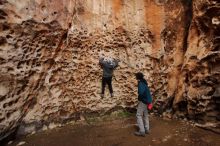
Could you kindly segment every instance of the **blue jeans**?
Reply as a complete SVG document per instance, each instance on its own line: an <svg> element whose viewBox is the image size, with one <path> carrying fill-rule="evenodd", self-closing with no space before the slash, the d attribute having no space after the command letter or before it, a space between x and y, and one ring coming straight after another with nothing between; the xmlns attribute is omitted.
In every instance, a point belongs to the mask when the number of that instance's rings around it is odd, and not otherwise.
<svg viewBox="0 0 220 146"><path fill-rule="evenodd" d="M148 133L149 129L149 119L148 114L147 105L140 101L139 101L137 109L136 118L137 116L137 123L139 128L139 132L144 133L147 131Z"/></svg>

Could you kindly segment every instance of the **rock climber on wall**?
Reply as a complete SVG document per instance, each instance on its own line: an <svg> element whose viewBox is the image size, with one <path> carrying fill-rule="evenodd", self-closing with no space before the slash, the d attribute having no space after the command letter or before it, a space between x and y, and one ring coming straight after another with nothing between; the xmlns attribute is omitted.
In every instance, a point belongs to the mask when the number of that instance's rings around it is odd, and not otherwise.
<svg viewBox="0 0 220 146"><path fill-rule="evenodd" d="M104 98L105 87L106 85L107 84L109 88L109 92L110 92L112 98L114 96L113 92L112 83L113 72L114 70L118 65L119 60L114 59L109 57L105 57L101 56L99 59L99 64L103 70L102 79L102 84L101 97Z"/></svg>

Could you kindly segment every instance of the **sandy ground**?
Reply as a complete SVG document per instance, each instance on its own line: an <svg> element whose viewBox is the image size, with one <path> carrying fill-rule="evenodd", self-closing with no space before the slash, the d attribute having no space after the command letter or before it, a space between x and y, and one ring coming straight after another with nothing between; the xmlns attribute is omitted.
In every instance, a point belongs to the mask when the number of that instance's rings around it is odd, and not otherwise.
<svg viewBox="0 0 220 146"><path fill-rule="evenodd" d="M146 135L146 137L137 137L133 134L136 129L137 131L136 121L134 116L130 117L107 120L88 122L83 122L76 124L69 124L65 126L46 131L39 132L35 134L20 138L7 145L11 146L15 146L20 143L20 144L25 143L23 146L220 146L220 135L215 133L198 128L193 126L187 122L170 120L165 120L161 118L150 116L150 126L151 124L150 134Z"/></svg>

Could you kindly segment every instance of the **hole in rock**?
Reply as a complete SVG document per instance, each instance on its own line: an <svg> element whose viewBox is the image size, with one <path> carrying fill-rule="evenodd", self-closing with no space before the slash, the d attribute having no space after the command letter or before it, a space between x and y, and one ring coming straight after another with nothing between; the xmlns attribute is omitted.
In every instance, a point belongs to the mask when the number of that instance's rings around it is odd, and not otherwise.
<svg viewBox="0 0 220 146"><path fill-rule="evenodd" d="M10 26L7 24L3 24L2 27L3 32L4 31L10 29Z"/></svg>

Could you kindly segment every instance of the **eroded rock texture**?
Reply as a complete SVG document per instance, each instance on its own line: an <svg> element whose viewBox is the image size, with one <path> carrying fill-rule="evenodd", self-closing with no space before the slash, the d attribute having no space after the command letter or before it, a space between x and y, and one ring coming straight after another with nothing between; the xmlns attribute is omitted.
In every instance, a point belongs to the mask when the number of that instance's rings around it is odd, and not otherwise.
<svg viewBox="0 0 220 146"><path fill-rule="evenodd" d="M195 118L199 121L206 122L210 122L217 121L213 127L217 126L217 128L213 128L214 130L219 132L220 124L220 112L219 105L220 97L219 93L220 65L220 49L219 47L220 43L219 39L220 33L220 2L216 0L208 1L202 0L200 1L193 1L193 20L189 31L188 46L184 59L184 63L182 67L185 73L185 94L183 96L187 102L187 113L189 118Z"/></svg>
<svg viewBox="0 0 220 146"><path fill-rule="evenodd" d="M0 134L1 140L20 126L19 131L23 133L30 133L36 130L51 128L69 119L80 119L84 113L98 113L110 111L115 108L134 108L137 102L135 72L142 71L147 79L155 101L155 111L161 113L171 111L174 116L185 117L204 123L212 122L212 125L219 127L219 103L220 91L219 74L220 70L219 59L219 27L220 23L219 12L220 3L216 0L202 0L196 1L184 0L168 0L164 1L156 0L99 0L95 1L87 0L43 0L0 0L0 7L0 89ZM98 65L98 58L100 54L120 59L119 67L115 72L116 80L112 80L115 94L114 98L109 98L108 92L105 99L100 98L101 75L102 71Z"/></svg>

